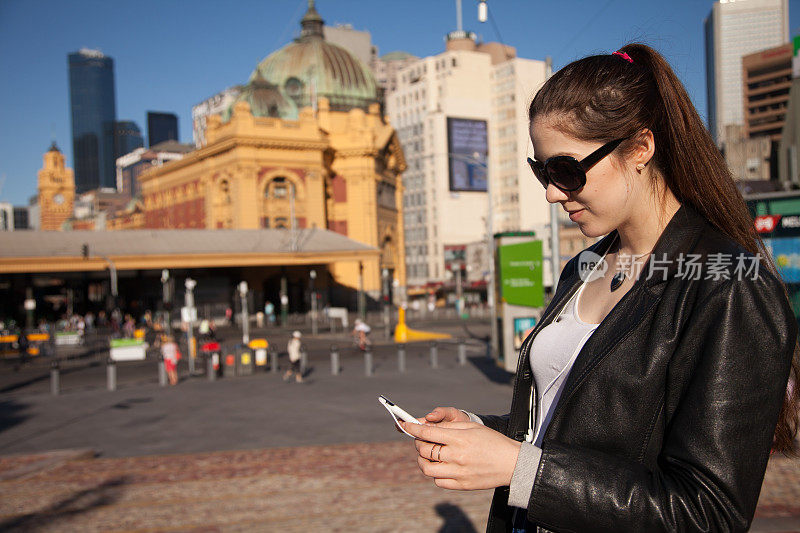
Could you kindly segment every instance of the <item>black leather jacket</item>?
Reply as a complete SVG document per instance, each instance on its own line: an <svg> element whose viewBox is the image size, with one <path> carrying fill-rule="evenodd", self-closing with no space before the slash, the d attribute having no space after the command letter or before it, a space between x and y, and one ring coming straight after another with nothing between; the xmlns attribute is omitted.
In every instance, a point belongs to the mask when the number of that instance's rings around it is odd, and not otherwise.
<svg viewBox="0 0 800 533"><path fill-rule="evenodd" d="M542 454L527 512L527 531L545 530L564 532L746 531L754 514L789 373L799 327L779 281L761 262L756 279L735 273L738 253L754 258L684 202L663 231L642 274L586 342L572 368L542 443ZM554 297L520 351L510 414L502 416L480 416L486 425L522 442L528 426L528 398L533 384L528 356L533 337L548 324L580 285L577 256L564 267ZM495 489L487 532L511 531L512 508L507 505L508 486ZM701 254L704 267L700 276L679 275L679 254ZM714 253L728 254L727 280L707 269ZM601 256L615 239L616 230L588 248ZM656 269L648 280L647 268L666 265L666 275Z"/></svg>

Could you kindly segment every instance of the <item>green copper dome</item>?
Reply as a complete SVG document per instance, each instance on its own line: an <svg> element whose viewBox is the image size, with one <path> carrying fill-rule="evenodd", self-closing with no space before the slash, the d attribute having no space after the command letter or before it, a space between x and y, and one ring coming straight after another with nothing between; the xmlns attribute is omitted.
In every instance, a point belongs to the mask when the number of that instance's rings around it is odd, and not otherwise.
<svg viewBox="0 0 800 533"><path fill-rule="evenodd" d="M378 102L378 87L370 68L343 47L325 41L322 30L323 20L315 9L313 0L309 0L309 10L301 21L301 36L293 42L273 53L260 62L251 76L250 81L262 80L279 88L281 93L291 99L298 108L312 105L314 98L328 98L332 110L346 110L354 108L366 109L370 104Z"/></svg>
<svg viewBox="0 0 800 533"><path fill-rule="evenodd" d="M222 114L222 119L225 123L230 119L234 106L241 101L247 102L250 106L251 113L257 117L277 117L294 120L298 119L298 108L292 100L286 96L280 88L264 80L261 76L256 76L243 86L241 86L240 93L233 103Z"/></svg>

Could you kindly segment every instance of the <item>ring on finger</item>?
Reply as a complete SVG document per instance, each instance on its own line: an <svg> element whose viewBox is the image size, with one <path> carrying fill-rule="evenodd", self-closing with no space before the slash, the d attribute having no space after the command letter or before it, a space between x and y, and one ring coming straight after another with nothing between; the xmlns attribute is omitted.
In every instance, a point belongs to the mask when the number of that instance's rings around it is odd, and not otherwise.
<svg viewBox="0 0 800 533"><path fill-rule="evenodd" d="M437 462L441 462L441 457L440 459L441 453L441 451L443 447L444 446L440 444L439 447L437 454Z"/></svg>
<svg viewBox="0 0 800 533"><path fill-rule="evenodd" d="M436 447L436 444L433 444L429 455L429 459L431 462L435 462L433 454Z"/></svg>

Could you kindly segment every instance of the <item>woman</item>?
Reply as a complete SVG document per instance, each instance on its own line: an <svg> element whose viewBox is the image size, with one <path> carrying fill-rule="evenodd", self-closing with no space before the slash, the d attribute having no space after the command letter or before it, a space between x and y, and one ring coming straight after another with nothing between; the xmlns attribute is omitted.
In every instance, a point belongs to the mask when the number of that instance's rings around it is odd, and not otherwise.
<svg viewBox="0 0 800 533"><path fill-rule="evenodd" d="M177 364L180 357L179 347L172 336L164 336L164 340L161 346L161 353L163 358L165 369L170 385L177 385L178 381Z"/></svg>
<svg viewBox="0 0 800 533"><path fill-rule="evenodd" d="M503 416L475 415L450 407L438 407L421 420L427 425L402 424L415 437L420 470L442 488L465 490L496 488L488 523L488 531L745 531L752 520L771 447L790 454L797 425L797 390L787 397L788 374L797 377L797 324L786 293L721 156L681 84L664 59L647 45L631 44L616 53L577 60L554 75L534 97L529 114L535 159L529 162L550 203L560 203L587 237L605 237L585 251L565 265L552 301L521 348L510 413Z"/></svg>

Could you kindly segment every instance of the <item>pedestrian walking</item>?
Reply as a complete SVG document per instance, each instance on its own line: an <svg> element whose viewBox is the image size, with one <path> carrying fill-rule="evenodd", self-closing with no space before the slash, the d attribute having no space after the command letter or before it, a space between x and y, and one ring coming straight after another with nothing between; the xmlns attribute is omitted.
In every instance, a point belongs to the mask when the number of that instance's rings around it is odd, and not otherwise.
<svg viewBox="0 0 800 533"><path fill-rule="evenodd" d="M283 376L283 381L289 381L293 374L297 383L302 383L303 379L301 365L301 331L294 331L291 338L288 342L287 349L291 366Z"/></svg>
<svg viewBox="0 0 800 533"><path fill-rule="evenodd" d="M165 336L165 340L161 345L161 351L165 367L169 382L172 386L178 384L177 364L181 356L178 345L177 344L172 336Z"/></svg>
<svg viewBox="0 0 800 533"><path fill-rule="evenodd" d="M487 527L489 532L590 531L746 531L751 525L771 448L791 455L797 424L797 388L787 395L787 378L798 375L797 342L798 327L784 286L719 151L684 88L664 58L649 46L633 43L612 54L592 56L568 64L545 83L529 106L532 176L542 184L547 202L560 204L586 237L604 237L565 264L550 304L520 350L510 412L504 415L477 415L451 407L437 407L420 420L430 425L401 424L414 437L419 468L440 487L459 490L495 489Z"/></svg>
<svg viewBox="0 0 800 533"><path fill-rule="evenodd" d="M360 350L365 351L372 344L369 337L371 330L370 326L366 324L362 319L356 318L354 323L354 327L352 334L354 338L354 342Z"/></svg>
<svg viewBox="0 0 800 533"><path fill-rule="evenodd" d="M264 309L264 312L267 318L268 325L272 326L276 324L275 308L274 304L270 301L266 301Z"/></svg>

